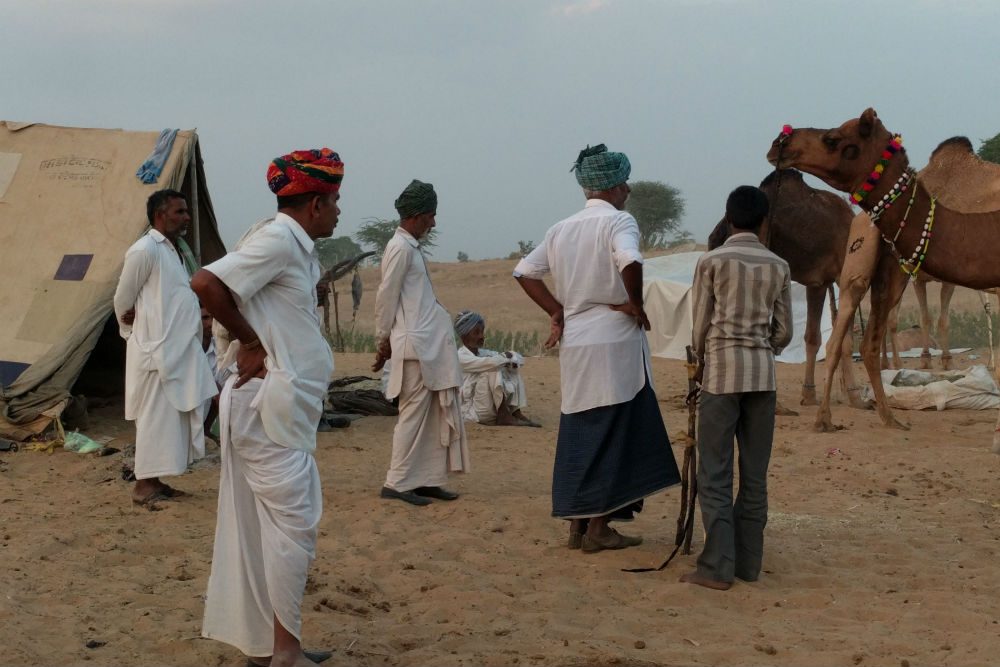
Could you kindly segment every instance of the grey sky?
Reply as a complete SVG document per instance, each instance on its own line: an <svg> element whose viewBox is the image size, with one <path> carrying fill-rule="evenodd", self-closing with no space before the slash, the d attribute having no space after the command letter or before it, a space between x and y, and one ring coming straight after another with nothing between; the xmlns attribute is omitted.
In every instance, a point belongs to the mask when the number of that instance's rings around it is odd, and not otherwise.
<svg viewBox="0 0 1000 667"><path fill-rule="evenodd" d="M633 179L662 180L680 189L688 207L682 224L702 241L720 216L726 194L738 184L758 182L770 169L763 156L783 124L829 128L873 105L889 128L902 134L912 161L921 166L940 139L964 133L976 144L1000 131L998 80L1000 3L995 0L881 0L867 3L764 0L381 0L268 2L219 0L0 0L0 118L83 126L152 130L198 127L212 196L226 242L275 208L263 176L269 159L292 149L328 146L339 151L346 164L339 235L355 232L366 217L395 217L391 201L412 177L431 181L440 193L438 260L452 261L460 250L474 258L506 256L520 239L538 241L549 226L583 204L569 168L583 145L603 142L630 155Z"/></svg>

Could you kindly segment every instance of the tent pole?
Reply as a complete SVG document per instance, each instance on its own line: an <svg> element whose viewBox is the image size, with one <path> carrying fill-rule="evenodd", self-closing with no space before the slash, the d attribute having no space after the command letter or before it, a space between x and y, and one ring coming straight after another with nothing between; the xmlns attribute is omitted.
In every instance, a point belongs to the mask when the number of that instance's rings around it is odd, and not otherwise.
<svg viewBox="0 0 1000 667"><path fill-rule="evenodd" d="M189 171L191 193L192 239L192 249L199 267L202 265L199 215L198 182L197 149L197 136L195 133L191 151Z"/></svg>

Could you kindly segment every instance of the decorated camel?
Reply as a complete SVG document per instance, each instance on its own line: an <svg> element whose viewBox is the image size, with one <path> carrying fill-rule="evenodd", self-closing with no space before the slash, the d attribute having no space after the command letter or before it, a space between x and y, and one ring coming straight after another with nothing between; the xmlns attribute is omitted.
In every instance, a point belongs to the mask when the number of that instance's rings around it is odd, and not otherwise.
<svg viewBox="0 0 1000 667"><path fill-rule="evenodd" d="M792 279L806 287L807 320L804 338L806 349L806 365L801 397L801 405L818 405L815 384L816 357L821 343L821 328L822 312L827 293L831 293L830 305L834 320L837 314L831 286L839 279L846 251L848 235L853 214L842 198L830 192L813 188L805 183L801 172L791 169L781 169L771 173L760 184L773 207L761 230L760 236L772 251L788 263ZM850 346L844 346L841 358L842 388L854 407L861 407L859 392L854 379ZM722 219L710 234L708 243L709 251L723 244L729 233L728 225Z"/></svg>
<svg viewBox="0 0 1000 667"><path fill-rule="evenodd" d="M838 317L827 350L827 358L837 358L859 302L870 284L872 309L869 327L865 333L861 352L883 424L907 429L895 419L887 403L880 375L880 344L885 334L889 312L898 302L908 279L924 271L939 279L975 289L1000 287L1000 193L1000 166L982 162L967 150L968 139L950 140L941 145L926 168L919 173L911 168L900 136L890 133L870 107L857 118L831 129L794 129L786 126L767 154L770 162L780 168L796 168L816 176L835 189L846 192L863 211L853 220L841 283L841 301ZM815 425L821 430L833 430L829 395L833 375L829 373ZM1000 432L993 435L996 449Z"/></svg>

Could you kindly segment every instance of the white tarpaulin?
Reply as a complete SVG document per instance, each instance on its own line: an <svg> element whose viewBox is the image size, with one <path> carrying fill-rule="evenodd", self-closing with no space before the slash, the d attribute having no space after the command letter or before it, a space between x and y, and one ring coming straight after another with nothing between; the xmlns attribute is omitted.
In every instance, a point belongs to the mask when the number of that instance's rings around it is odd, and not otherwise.
<svg viewBox="0 0 1000 667"><path fill-rule="evenodd" d="M691 290L696 262L703 252L687 252L646 259L644 263L644 295L645 309L650 320L652 329L648 334L651 353L655 356L676 359L686 359L685 347L691 343L692 321L692 297ZM776 360L788 363L803 363L807 358L803 339L807 314L806 291L804 286L793 282L791 289L793 316L793 339ZM821 328L822 342L817 359L825 358L825 344L832 331L832 323L828 304L823 309Z"/></svg>
<svg viewBox="0 0 1000 667"><path fill-rule="evenodd" d="M910 410L931 410L958 409L981 410L996 409L1000 404L1000 393L991 373L982 365L976 365L961 371L944 371L937 373L906 369L881 371L881 377L889 407ZM875 400L869 385L862 390L862 400Z"/></svg>

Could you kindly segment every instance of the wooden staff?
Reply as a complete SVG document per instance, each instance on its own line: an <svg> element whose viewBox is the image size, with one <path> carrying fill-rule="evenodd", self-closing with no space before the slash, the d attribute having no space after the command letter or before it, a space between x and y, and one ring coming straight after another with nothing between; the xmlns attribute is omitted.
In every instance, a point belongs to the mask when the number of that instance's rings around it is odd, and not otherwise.
<svg viewBox="0 0 1000 667"><path fill-rule="evenodd" d="M688 407L688 427L681 472L681 508L677 523L675 545L683 545L682 550L685 555L690 554L697 494L697 464L696 435L697 383L695 379L698 365L691 346L686 346L689 393L686 400Z"/></svg>
<svg viewBox="0 0 1000 667"><path fill-rule="evenodd" d="M344 344L339 319L339 312L338 293L336 287L336 283L332 281L331 287L333 298L333 302L335 317L335 322L337 342L337 352L344 352Z"/></svg>
<svg viewBox="0 0 1000 667"><path fill-rule="evenodd" d="M988 298L983 291L979 291L978 293L986 315L986 322L988 334L989 350L989 370L996 370L996 361L994 349L994 343L993 326L990 303Z"/></svg>

